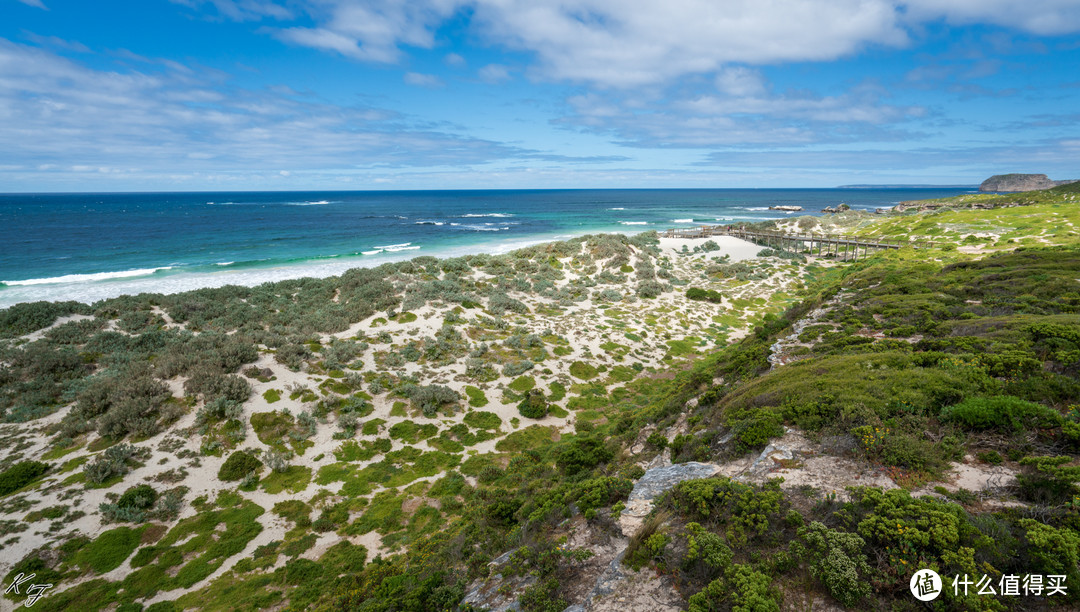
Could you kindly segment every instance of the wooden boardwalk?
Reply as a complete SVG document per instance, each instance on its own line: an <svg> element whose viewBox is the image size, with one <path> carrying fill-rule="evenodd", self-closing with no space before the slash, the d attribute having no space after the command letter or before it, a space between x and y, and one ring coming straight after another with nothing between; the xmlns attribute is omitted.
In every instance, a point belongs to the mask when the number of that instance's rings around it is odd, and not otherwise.
<svg viewBox="0 0 1080 612"><path fill-rule="evenodd" d="M863 237L839 234L819 234L809 233L799 234L753 230L749 230L742 226L720 225L680 229L670 229L659 232L660 237L675 238L703 238L715 236L730 236L751 241L771 248L787 250L819 256L830 256L840 259L858 260L860 247L862 251L862 257L866 256L870 250L899 249L904 247L923 248L933 248L933 241L925 240L892 239L877 237Z"/></svg>

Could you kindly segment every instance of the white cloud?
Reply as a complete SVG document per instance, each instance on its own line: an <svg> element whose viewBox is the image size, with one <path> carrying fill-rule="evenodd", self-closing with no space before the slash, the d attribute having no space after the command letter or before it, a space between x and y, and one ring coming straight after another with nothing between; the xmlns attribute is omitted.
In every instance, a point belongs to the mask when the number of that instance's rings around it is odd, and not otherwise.
<svg viewBox="0 0 1080 612"><path fill-rule="evenodd" d="M401 57L400 44L429 49L434 46L433 28L455 11L458 5L452 0L420 0L416 2L404 2L384 0L366 1L330 0L324 2L309 3L306 10L320 25L316 27L294 27L277 31L277 37L295 44L336 52L355 59L383 63L396 63Z"/></svg>
<svg viewBox="0 0 1080 612"><path fill-rule="evenodd" d="M276 36L292 43L337 53L363 61L394 63L401 60L404 47L434 48L436 30L450 18L467 14L472 33L479 40L532 54L536 60L532 73L535 77L626 88L665 83L687 74L710 74L733 64L758 65L800 61L826 61L854 54L871 45L902 46L909 43L909 29L941 18L956 23L989 23L1040 34L1063 34L1080 30L1080 3L1074 0L857 0L635 0L412 0L297 0L288 4L309 16L315 25L277 29ZM220 13L242 19L262 15L281 20L288 10L265 0L211 0ZM199 6L209 0L172 0Z"/></svg>
<svg viewBox="0 0 1080 612"><path fill-rule="evenodd" d="M871 0L727 0L672 0L662 3L646 0L585 0L571 5L558 1L511 0L479 0L475 18L492 41L533 52L540 59L537 74L546 78L595 83L615 87L631 87L659 83L684 74L712 72L729 63L761 64L788 61L828 60L847 55L868 44L904 44L907 36L897 25L892 4Z"/></svg>
<svg viewBox="0 0 1080 612"><path fill-rule="evenodd" d="M693 93L686 89L677 96L649 98L614 91L573 96L567 100L570 113L555 123L565 127L613 137L619 144L636 147L685 148L758 145L804 145L822 142L849 142L863 139L894 140L911 135L899 131L897 126L926 114L925 107L887 104L883 99L887 93L872 84L862 84L838 95L821 96L806 92L771 93L769 86L755 71L739 70L722 74L717 92Z"/></svg>
<svg viewBox="0 0 1080 612"><path fill-rule="evenodd" d="M987 23L1044 35L1058 35L1080 31L1080 3L1075 0L1029 0L1022 2L1015 0L905 0L901 3L906 12L908 19L917 22L941 18L957 24Z"/></svg>
<svg viewBox="0 0 1080 612"><path fill-rule="evenodd" d="M292 171L311 169L418 166L465 166L536 154L495 142L438 132L416 126L392 111L325 104L271 91L239 89L220 82L218 75L186 74L155 64L139 64L148 70L109 71L93 69L49 51L0 39L0 143L0 164L99 172L101 168L140 168L147 172L249 172L259 168L287 167Z"/></svg>
<svg viewBox="0 0 1080 612"><path fill-rule="evenodd" d="M408 84L428 88L436 88L443 87L444 85L443 81L437 76L429 74L424 74L413 72L407 72L402 79Z"/></svg>
<svg viewBox="0 0 1080 612"><path fill-rule="evenodd" d="M226 18L239 21L256 20L266 17L277 19L291 19L294 15L290 10L271 0L170 0L171 2L192 8L200 8L205 5L209 4L222 16Z"/></svg>
<svg viewBox="0 0 1080 612"><path fill-rule="evenodd" d="M499 83L511 79L510 69L506 66L499 64L489 64L478 70L478 75L481 80L491 83Z"/></svg>
<svg viewBox="0 0 1080 612"><path fill-rule="evenodd" d="M765 82L758 71L742 67L727 67L718 71L716 78L716 86L719 91L727 95L736 96L756 96L763 95L766 89Z"/></svg>
<svg viewBox="0 0 1080 612"><path fill-rule="evenodd" d="M29 6L45 10L49 9L43 4L42 0L17 0L20 2Z"/></svg>

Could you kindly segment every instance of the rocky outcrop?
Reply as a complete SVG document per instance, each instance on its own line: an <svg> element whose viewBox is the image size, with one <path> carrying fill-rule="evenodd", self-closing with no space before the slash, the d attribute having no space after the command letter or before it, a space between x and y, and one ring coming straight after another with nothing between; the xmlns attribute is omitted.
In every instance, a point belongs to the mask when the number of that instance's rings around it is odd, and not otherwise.
<svg viewBox="0 0 1080 612"><path fill-rule="evenodd" d="M828 207L824 208L821 212L826 213L839 213L849 211L851 207L844 203L842 203L836 207Z"/></svg>
<svg viewBox="0 0 1080 612"><path fill-rule="evenodd" d="M682 481L709 477L717 473L719 469L715 464L690 462L649 469L636 483L620 516L619 525L625 537L632 535L652 509L656 498Z"/></svg>
<svg viewBox="0 0 1080 612"><path fill-rule="evenodd" d="M1052 180L1045 174L1023 174L1015 173L1011 174L995 175L985 180L978 189L982 192L1019 192L1049 189L1061 185L1077 182L1076 180L1064 180L1058 181Z"/></svg>
<svg viewBox="0 0 1080 612"><path fill-rule="evenodd" d="M898 212L914 211L923 212L930 211L945 207L953 206L966 208L988 210L998 207L1018 205L1016 203L1006 204L996 204L993 202L984 202L976 201L972 202L960 201L955 201L952 199L944 200L927 200L905 201L901 202L893 207L891 211Z"/></svg>

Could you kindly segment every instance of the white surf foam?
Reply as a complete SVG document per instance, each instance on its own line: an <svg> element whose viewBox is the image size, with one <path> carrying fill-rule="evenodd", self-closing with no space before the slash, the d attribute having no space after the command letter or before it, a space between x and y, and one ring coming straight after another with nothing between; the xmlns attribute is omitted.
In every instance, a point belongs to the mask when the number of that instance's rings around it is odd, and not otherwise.
<svg viewBox="0 0 1080 612"><path fill-rule="evenodd" d="M107 280L147 276L159 271L172 269L172 265L158 268L135 269L126 271L83 274L72 274L55 277L51 277L21 280L4 280L0 282L9 287L65 283L79 283L103 281Z"/></svg>

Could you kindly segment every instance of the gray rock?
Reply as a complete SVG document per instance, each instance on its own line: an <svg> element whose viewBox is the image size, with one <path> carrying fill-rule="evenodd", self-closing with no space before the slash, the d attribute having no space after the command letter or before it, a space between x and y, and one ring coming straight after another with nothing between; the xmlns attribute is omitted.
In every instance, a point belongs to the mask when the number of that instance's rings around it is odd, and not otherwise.
<svg viewBox="0 0 1080 612"><path fill-rule="evenodd" d="M713 475L718 471L718 467L713 464L694 462L678 464L650 469L636 482L634 488L627 501L645 500L650 501L670 489L680 482L692 479L705 478Z"/></svg>
<svg viewBox="0 0 1080 612"><path fill-rule="evenodd" d="M644 519L652 509L656 498L682 481L712 476L719 471L719 467L713 464L692 462L651 468L637 481L634 488L629 496L618 522L623 535L628 537L638 530Z"/></svg>

